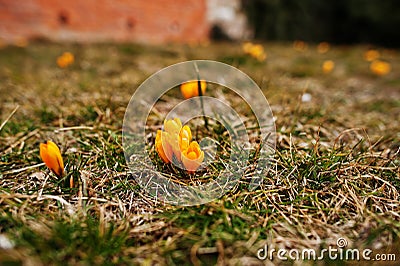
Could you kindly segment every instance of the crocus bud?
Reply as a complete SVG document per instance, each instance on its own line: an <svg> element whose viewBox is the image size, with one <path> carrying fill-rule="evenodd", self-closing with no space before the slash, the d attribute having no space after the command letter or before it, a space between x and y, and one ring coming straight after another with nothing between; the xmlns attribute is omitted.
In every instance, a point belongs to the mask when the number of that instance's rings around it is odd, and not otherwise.
<svg viewBox="0 0 400 266"><path fill-rule="evenodd" d="M64 165L60 150L59 149L55 143L49 140L47 143L41 143L40 146L40 155L42 159L45 164L57 177L61 178L64 174Z"/></svg>
<svg viewBox="0 0 400 266"><path fill-rule="evenodd" d="M186 99L197 96L199 96L198 89L198 81L196 80L192 81L191 81L181 84L180 89L183 96ZM204 96L204 94L206 90L206 82L202 80L200 83L202 93Z"/></svg>

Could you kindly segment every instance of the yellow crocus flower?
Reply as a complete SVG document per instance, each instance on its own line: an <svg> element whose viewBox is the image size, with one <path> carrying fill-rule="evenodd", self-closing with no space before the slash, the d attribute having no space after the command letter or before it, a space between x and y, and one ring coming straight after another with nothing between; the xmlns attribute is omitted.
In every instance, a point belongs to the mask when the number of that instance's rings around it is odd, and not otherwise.
<svg viewBox="0 0 400 266"><path fill-rule="evenodd" d="M364 60L369 61L367 62L371 62L378 59L380 56L380 55L379 51L372 49L369 50L364 53Z"/></svg>
<svg viewBox="0 0 400 266"><path fill-rule="evenodd" d="M196 80L192 81L189 81L182 84L181 83L180 89L183 96L186 99L197 96L199 96L198 89L198 81ZM204 94L206 90L206 82L203 80L201 80L200 83L202 93L204 96Z"/></svg>
<svg viewBox="0 0 400 266"><path fill-rule="evenodd" d="M335 63L331 60L327 60L323 62L322 69L325 74L327 74L333 71L334 67L335 67Z"/></svg>
<svg viewBox="0 0 400 266"><path fill-rule="evenodd" d="M41 143L40 146L40 155L43 161L46 165L57 177L61 178L64 174L64 165L60 150L59 149L55 143L49 140L47 143Z"/></svg>
<svg viewBox="0 0 400 266"><path fill-rule="evenodd" d="M72 53L68 52L64 52L62 55L57 58L57 65L61 68L65 68L72 64L74 61L74 55Z"/></svg>
<svg viewBox="0 0 400 266"><path fill-rule="evenodd" d="M391 66L389 63L379 60L374 60L370 65L370 70L375 74L379 76L384 76L388 74L391 70Z"/></svg>
<svg viewBox="0 0 400 266"><path fill-rule="evenodd" d="M260 44L254 44L250 42L245 42L242 46L243 52L258 60L259 61L263 61L265 60L267 56L265 51L262 45Z"/></svg>
<svg viewBox="0 0 400 266"><path fill-rule="evenodd" d="M252 47L249 54L253 57L259 61L264 61L266 58L266 54L262 45L258 44L254 45Z"/></svg>
<svg viewBox="0 0 400 266"><path fill-rule="evenodd" d="M195 141L192 142L192 134L190 129L188 125L182 126L181 120L178 118L173 119L167 120L164 121L164 126L163 130L158 130L155 141L155 148L158 154L162 160L166 163L171 163L174 155L177 161L182 163L186 170L190 173L195 172L204 160L204 152L200 148L199 144Z"/></svg>
<svg viewBox="0 0 400 266"><path fill-rule="evenodd" d="M195 141L191 142L188 148L188 149L182 151L182 162L188 172L191 173L195 172L204 160L204 153L200 148L199 144Z"/></svg>

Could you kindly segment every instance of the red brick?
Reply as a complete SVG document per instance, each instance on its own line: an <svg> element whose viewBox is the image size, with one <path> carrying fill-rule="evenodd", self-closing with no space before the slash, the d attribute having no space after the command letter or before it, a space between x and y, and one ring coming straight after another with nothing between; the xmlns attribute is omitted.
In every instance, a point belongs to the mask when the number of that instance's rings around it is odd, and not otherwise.
<svg viewBox="0 0 400 266"><path fill-rule="evenodd" d="M81 0L26 0L22 1L10 0L0 0L0 37L7 42L11 42L22 39L30 39L39 37L57 41L130 41L150 43L185 42L189 43L206 41L208 37L209 26L206 21L206 5L204 0Z"/></svg>

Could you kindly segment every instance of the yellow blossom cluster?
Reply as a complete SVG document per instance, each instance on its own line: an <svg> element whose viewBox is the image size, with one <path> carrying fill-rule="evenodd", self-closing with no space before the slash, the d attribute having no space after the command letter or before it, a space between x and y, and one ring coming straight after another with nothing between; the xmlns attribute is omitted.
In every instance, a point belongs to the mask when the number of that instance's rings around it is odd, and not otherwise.
<svg viewBox="0 0 400 266"><path fill-rule="evenodd" d="M68 52L64 52L62 55L57 58L57 65L61 68L65 68L72 64L74 61L74 55L72 53Z"/></svg>
<svg viewBox="0 0 400 266"><path fill-rule="evenodd" d="M265 60L267 56L265 51L262 45L260 44L254 44L250 42L245 42L242 46L242 48L245 54L247 54L256 59L259 61L263 61Z"/></svg>
<svg viewBox="0 0 400 266"><path fill-rule="evenodd" d="M364 60L368 62L370 62L369 68L372 73L378 76L384 76L390 73L391 69L391 65L389 63L379 59L381 55L379 51L374 49L368 49L364 54Z"/></svg>
<svg viewBox="0 0 400 266"><path fill-rule="evenodd" d="M155 148L162 161L166 163L172 163L174 156L178 162L182 163L186 170L190 173L192 173L198 169L204 159L204 153L197 142L192 140L192 134L190 128L186 125L182 127L182 124L179 118L169 119L164 121L164 130L158 130L155 141Z"/></svg>

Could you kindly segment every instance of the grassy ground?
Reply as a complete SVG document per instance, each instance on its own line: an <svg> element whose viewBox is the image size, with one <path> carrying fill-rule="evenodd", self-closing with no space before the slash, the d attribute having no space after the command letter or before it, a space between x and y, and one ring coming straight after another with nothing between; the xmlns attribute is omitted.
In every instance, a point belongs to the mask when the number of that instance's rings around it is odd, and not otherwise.
<svg viewBox="0 0 400 266"><path fill-rule="evenodd" d="M392 64L392 72L381 78L371 73L363 56L366 46L333 47L325 54L316 53L316 46L310 45L306 51L295 51L291 44L266 43L267 60L262 63L244 55L239 44L214 44L196 47L185 46L151 47L128 44L85 45L36 43L23 48L7 47L0 50L0 122L0 265L133 265L195 264L264 265L272 262L257 260L257 251L262 247L294 249L336 247L336 240L341 237L346 239L350 248L373 249L373 253L395 253L398 264L400 260L400 210L399 201L400 179L400 89L400 53L396 50L380 49L383 58ZM192 59L212 59L232 64L251 76L263 90L276 117L277 149L263 186L251 192L239 186L218 200L201 206L183 207L156 204L143 193L130 175L123 154L121 131L125 109L135 89L151 74L171 64ZM75 189L66 188L62 180L57 180L40 161L38 143L52 138L61 148L67 171L80 182ZM75 63L65 70L57 67L56 58L66 50L75 54ZM322 74L321 63L329 58L337 63L332 73ZM312 264L345 265L344 261L331 261L326 257L324 261L307 263ZM287 264L306 262L281 261L275 257L274 263ZM302 101L302 94L310 94L310 101ZM216 96L223 97L227 92L222 91ZM6 248L7 240L11 240L11 247ZM177 91L175 101L180 97Z"/></svg>

